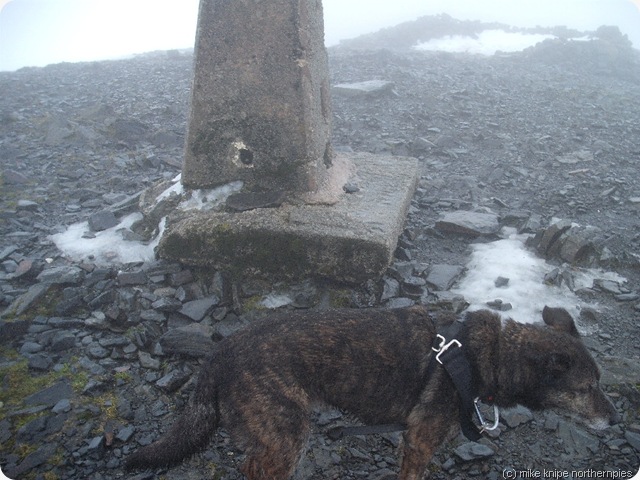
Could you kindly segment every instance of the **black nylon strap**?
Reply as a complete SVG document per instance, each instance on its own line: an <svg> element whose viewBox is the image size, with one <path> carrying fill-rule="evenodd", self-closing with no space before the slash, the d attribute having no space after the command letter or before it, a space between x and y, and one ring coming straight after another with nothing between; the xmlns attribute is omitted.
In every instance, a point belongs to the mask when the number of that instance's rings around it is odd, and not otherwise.
<svg viewBox="0 0 640 480"><path fill-rule="evenodd" d="M460 397L460 420L462 432L469 440L476 441L482 437L477 426L473 423L472 418L474 411L473 407L475 396L472 390L472 384L471 369L468 361L461 348L456 345L453 345L440 355L439 359L452 380ZM450 342L453 338L447 338Z"/></svg>

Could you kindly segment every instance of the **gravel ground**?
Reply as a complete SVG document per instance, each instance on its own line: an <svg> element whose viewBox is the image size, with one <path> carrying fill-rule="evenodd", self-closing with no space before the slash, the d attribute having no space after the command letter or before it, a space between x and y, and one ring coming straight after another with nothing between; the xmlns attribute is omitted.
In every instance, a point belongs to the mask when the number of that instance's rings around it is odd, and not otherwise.
<svg viewBox="0 0 640 480"><path fill-rule="evenodd" d="M640 124L640 56L615 31L603 28L593 42L550 41L520 53L488 57L438 52L417 52L407 48L422 39L409 24L329 50L333 84L380 80L393 83L377 92L349 97L334 91L334 144L338 149L415 156L423 163L423 173L392 268L381 280L347 288L313 279L293 285L257 279L230 282L223 272L202 272L161 260L106 266L65 259L48 236L104 210L114 211L145 189L180 172L193 58L189 52L160 52L128 60L56 65L0 74L0 300L0 466L13 478L62 479L109 478L162 479L242 478L236 469L242 458L222 431L207 450L173 469L127 475L121 469L122 458L166 430L190 393L202 354L217 340L270 311L260 303L266 298L279 301L283 308L305 308L389 306L420 302L457 310L465 305L445 291L455 287L476 244L499 239L499 233L456 234L439 223L448 212L491 213L499 224L534 233L548 231L552 217L599 228L584 240L592 253L575 261L618 273L627 281L598 282L575 293L598 308L583 310L580 320L586 343L603 368L603 385L624 417L621 425L596 433L560 414L519 409L503 413L499 434L482 439L483 449L459 437L438 449L430 468L433 479L508 478L512 471L557 474L575 471L574 478L605 471L620 478L640 465L640 359L639 343L640 189L638 179ZM399 433L330 440L322 433L333 426L356 421L343 411L321 410L315 416L315 430L295 479L385 479L397 475ZM562 256L537 244L552 266L568 271ZM434 275L447 276L444 287L433 284Z"/></svg>

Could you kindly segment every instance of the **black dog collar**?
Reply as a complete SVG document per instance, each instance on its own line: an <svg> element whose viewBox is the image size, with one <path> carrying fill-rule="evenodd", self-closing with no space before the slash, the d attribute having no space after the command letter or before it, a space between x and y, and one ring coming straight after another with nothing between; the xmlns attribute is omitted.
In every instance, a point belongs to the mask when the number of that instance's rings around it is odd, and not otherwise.
<svg viewBox="0 0 640 480"><path fill-rule="evenodd" d="M499 413L497 408L494 404L494 423L488 423L483 417L478 406L480 399L473 391L473 383L470 365L462 349L462 344L458 338L463 326L462 322L455 321L436 336L432 348L435 353L431 358L427 371L427 378L431 375L438 364L443 366L453 382L461 400L460 413L460 420L462 432L469 440L476 441L480 439L484 431L490 431L497 428L499 420ZM471 420L475 412L481 426L480 428ZM487 395L485 401L493 404L493 395Z"/></svg>

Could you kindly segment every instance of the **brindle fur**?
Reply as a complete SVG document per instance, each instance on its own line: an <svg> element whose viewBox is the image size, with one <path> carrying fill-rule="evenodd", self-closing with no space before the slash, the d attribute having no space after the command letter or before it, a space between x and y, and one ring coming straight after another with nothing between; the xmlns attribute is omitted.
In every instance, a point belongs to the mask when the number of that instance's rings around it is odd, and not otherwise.
<svg viewBox="0 0 640 480"><path fill-rule="evenodd" d="M408 426L403 438L400 480L421 480L436 448L449 436L459 431L459 399L453 384L442 368L437 368L430 378L425 377L436 329L425 308L417 306L403 309L338 310L321 312L297 312L265 319L220 342L200 372L196 389L183 414L160 440L135 452L127 459L126 469L144 468L175 464L205 447L218 426L223 425L247 456L241 470L249 480L284 480L291 477L304 448L310 428L310 412L314 404L323 403L349 411L368 424L403 423ZM616 421L616 410L598 386L599 369L580 340L571 316L564 310L545 307L543 318L547 326L503 321L494 313L483 311L468 313L460 337L479 395L493 395L498 406L507 407L521 404L533 409L558 408L580 414L593 428L602 428Z"/></svg>

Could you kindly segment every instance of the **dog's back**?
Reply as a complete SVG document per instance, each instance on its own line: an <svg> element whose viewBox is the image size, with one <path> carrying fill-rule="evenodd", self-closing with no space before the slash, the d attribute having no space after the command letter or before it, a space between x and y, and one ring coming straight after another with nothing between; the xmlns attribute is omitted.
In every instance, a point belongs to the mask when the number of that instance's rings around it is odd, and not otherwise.
<svg viewBox="0 0 640 480"><path fill-rule="evenodd" d="M237 445L249 453L262 470L273 461L272 457L287 452L296 457L304 445L309 427L309 418L312 405L319 402L338 406L355 414L368 423L391 423L404 421L417 402L426 382L425 373L436 329L423 306L407 309L386 310L378 309L362 310L346 309L323 312L298 312L294 315L277 315L258 322L220 342L200 372L197 388L184 413L161 440L139 450L128 458L126 468L143 468L163 464L175 464L191 453L205 447L211 435L219 425L224 425ZM286 478L290 473L273 466L273 478ZM251 474L253 468L249 465L244 473L251 478L263 478Z"/></svg>

